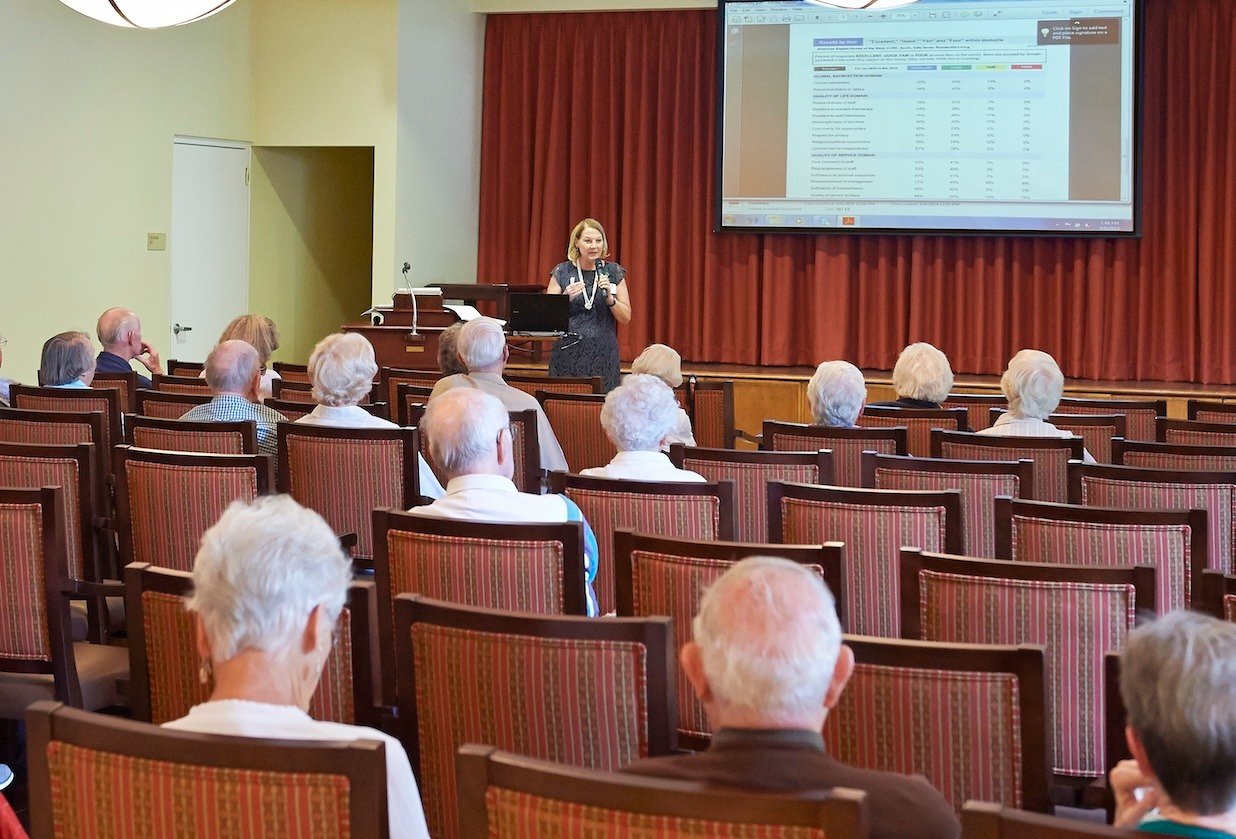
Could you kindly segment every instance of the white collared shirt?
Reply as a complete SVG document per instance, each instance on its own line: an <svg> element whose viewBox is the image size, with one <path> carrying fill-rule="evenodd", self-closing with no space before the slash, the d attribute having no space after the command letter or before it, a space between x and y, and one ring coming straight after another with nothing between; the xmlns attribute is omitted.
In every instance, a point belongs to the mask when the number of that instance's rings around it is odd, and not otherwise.
<svg viewBox="0 0 1236 839"><path fill-rule="evenodd" d="M1045 420L1037 418L1015 416L1009 411L1000 416L992 426L978 431L977 434L990 436L1013 437L1070 438L1077 436L1068 431L1060 429ZM1087 450L1083 449L1083 462L1094 463L1094 458Z"/></svg>
<svg viewBox="0 0 1236 839"><path fill-rule="evenodd" d="M676 468L665 454L658 451L621 451L605 466L582 470L579 474L589 477L649 481L672 482L708 482L705 478L697 473Z"/></svg>

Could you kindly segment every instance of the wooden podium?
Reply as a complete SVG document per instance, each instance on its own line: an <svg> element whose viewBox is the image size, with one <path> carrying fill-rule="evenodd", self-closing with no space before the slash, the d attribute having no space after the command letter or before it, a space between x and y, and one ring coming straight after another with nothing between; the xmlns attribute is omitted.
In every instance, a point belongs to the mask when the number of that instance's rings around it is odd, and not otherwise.
<svg viewBox="0 0 1236 839"><path fill-rule="evenodd" d="M392 307L375 307L375 311L382 315L383 325L374 325L366 321L343 324L340 330L364 335L374 347L377 363L381 366L410 369L436 370L438 366L438 340L442 330L459 320L454 313L444 308L441 294L418 294L416 301L416 329L413 333L414 313L412 295L406 291L395 293Z"/></svg>

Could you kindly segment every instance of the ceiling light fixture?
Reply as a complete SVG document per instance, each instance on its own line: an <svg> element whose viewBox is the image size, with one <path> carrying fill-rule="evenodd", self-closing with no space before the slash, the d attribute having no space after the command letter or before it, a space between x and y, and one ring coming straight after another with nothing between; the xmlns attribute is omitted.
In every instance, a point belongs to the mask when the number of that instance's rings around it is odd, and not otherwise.
<svg viewBox="0 0 1236 839"><path fill-rule="evenodd" d="M128 28L153 29L180 25L199 21L220 11L231 5L236 0L60 0L63 4L84 15L111 25Z"/></svg>

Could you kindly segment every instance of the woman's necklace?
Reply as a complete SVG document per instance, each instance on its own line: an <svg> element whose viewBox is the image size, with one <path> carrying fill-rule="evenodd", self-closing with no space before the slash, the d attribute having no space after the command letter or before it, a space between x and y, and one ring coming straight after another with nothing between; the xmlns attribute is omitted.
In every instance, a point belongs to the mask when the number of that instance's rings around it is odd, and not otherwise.
<svg viewBox="0 0 1236 839"><path fill-rule="evenodd" d="M599 285L599 271L594 268L597 273L594 277L594 284L591 296L588 294L588 290L583 276L583 272L577 259L575 265L579 282L584 285L583 293L585 305L585 309L592 310Z"/></svg>

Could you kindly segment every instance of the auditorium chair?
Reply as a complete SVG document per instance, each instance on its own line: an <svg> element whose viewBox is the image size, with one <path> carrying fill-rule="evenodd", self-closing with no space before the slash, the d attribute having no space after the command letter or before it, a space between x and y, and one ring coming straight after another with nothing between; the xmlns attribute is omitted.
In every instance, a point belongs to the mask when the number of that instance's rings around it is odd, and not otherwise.
<svg viewBox="0 0 1236 839"><path fill-rule="evenodd" d="M194 617L184 607L193 587L191 573L160 568L142 563L131 563L124 571L126 613L130 619L128 646L130 669L130 699L134 718L159 725L185 716L193 706L208 700L214 688L213 679L201 680L201 659L195 642ZM375 612L374 583L353 581L349 588L346 603L332 635L332 646L307 713L314 719L347 724L376 725L380 719L373 702L374 690L369 626Z"/></svg>
<svg viewBox="0 0 1236 839"><path fill-rule="evenodd" d="M164 393L176 393L194 395L209 393L209 387L205 378L200 376L176 376L161 374L152 374L152 389Z"/></svg>
<svg viewBox="0 0 1236 839"><path fill-rule="evenodd" d="M432 389L437 382L443 377L439 371L417 370L399 368L381 367L379 371L379 385L378 390L382 398L391 405L401 405L398 389L401 384Z"/></svg>
<svg viewBox="0 0 1236 839"><path fill-rule="evenodd" d="M92 710L123 704L120 683L128 678L128 660L125 648L72 640L69 598L83 595L98 596L113 593L114 586L94 586L72 577L68 562L66 493L58 486L35 489L0 488L0 555L4 559L0 582L0 602L4 602L4 619L0 634L0 719L19 720L29 704L45 698Z"/></svg>
<svg viewBox="0 0 1236 839"><path fill-rule="evenodd" d="M312 406L316 404L312 394L312 384L307 381L302 381L276 379L272 380L272 398L284 402L303 403ZM367 404L371 401L368 394L361 399L361 405Z"/></svg>
<svg viewBox="0 0 1236 839"><path fill-rule="evenodd" d="M563 451L569 472L578 473L585 469L606 466L618 451L602 427L600 417L605 397L599 394L578 394L557 392L541 389L536 392L536 396Z"/></svg>
<svg viewBox="0 0 1236 839"><path fill-rule="evenodd" d="M1234 573L1233 557L1236 552L1236 472L1155 469L1075 463L1069 466L1070 503L1115 508L1169 510L1196 509L1206 510L1208 518L1208 568L1226 573Z"/></svg>
<svg viewBox="0 0 1236 839"><path fill-rule="evenodd" d="M395 401L390 404L396 406L395 414L399 425L405 427L417 427L428 403L433 388L401 381L395 388L396 393Z"/></svg>
<svg viewBox="0 0 1236 839"><path fill-rule="evenodd" d="M382 666L393 666L397 677L397 712L401 740L416 771L430 834L441 839L460 835L454 757L460 745L478 743L572 766L613 771L639 758L671 754L675 747L675 651L669 618L601 618L546 616L462 607L405 594L395 599L395 660Z"/></svg>
<svg viewBox="0 0 1236 839"><path fill-rule="evenodd" d="M280 361L276 361L271 365L274 372L279 375L279 379L271 379L275 381L281 380L291 382L298 382L309 383L311 380L307 364L299 364Z"/></svg>
<svg viewBox="0 0 1236 839"><path fill-rule="evenodd" d="M112 508L110 485L112 476L112 464L110 451L104 449L103 438L105 424L104 415L98 411L84 412L43 411L0 407L0 442L20 444L47 445L68 445L91 444L95 463L95 508L99 516L108 517Z"/></svg>
<svg viewBox="0 0 1236 839"><path fill-rule="evenodd" d="M536 760L485 746L468 744L460 748L456 757L458 796L458 836L464 839L516 839L533 835L607 837L685 837L787 839L865 839L869 835L865 792L842 788L799 793L767 793L721 789L698 783L576 768L545 760Z"/></svg>
<svg viewBox="0 0 1236 839"><path fill-rule="evenodd" d="M990 410L994 408L1007 409L1007 399L1001 394L984 394L950 393L942 403L942 407L947 408L963 407L967 409L969 425L972 431L978 431L987 428L991 422Z"/></svg>
<svg viewBox="0 0 1236 839"><path fill-rule="evenodd" d="M119 392L115 390L73 389L32 387L14 384L10 389L10 403L12 408L57 412L97 412L102 414L102 438L82 442L94 442L99 448L100 456L110 457L111 448L122 440L122 416Z"/></svg>
<svg viewBox="0 0 1236 839"><path fill-rule="evenodd" d="M507 370L503 374L504 382L535 397L538 391L556 394L597 395L605 395L604 380L601 376L583 377L556 377L547 375Z"/></svg>
<svg viewBox="0 0 1236 839"><path fill-rule="evenodd" d="M693 434L697 445L704 448L723 448L730 449L734 447L736 434L734 412L733 381L699 380L693 375L686 382L686 410L691 421Z"/></svg>
<svg viewBox="0 0 1236 839"><path fill-rule="evenodd" d="M1115 440L1113 444L1113 464L1152 469L1236 472L1236 446L1193 445L1137 441Z"/></svg>
<svg viewBox="0 0 1236 839"><path fill-rule="evenodd" d="M867 428L882 427L906 427L908 454L915 457L926 458L931 456L930 430L937 428L953 431L969 431L968 412L963 407L929 409L905 408L886 406L867 406L856 422L859 427Z"/></svg>
<svg viewBox="0 0 1236 839"><path fill-rule="evenodd" d="M1167 415L1167 400L1094 399L1071 397L1063 397L1053 414L1076 414L1103 415L1120 414L1126 416L1126 439L1132 439L1150 441L1155 439L1155 419Z"/></svg>
<svg viewBox="0 0 1236 839"><path fill-rule="evenodd" d="M621 528L614 533L615 578L617 614L622 617L668 616L673 620L675 649L681 649L692 637L692 623L707 588L736 562L751 556L776 556L807 566L820 575L835 597L840 622L845 626L843 568L845 547L839 543L795 546L695 540L652 536ZM678 672L678 742L680 747L701 750L707 747L712 732L705 713L684 673Z"/></svg>
<svg viewBox="0 0 1236 839"><path fill-rule="evenodd" d="M312 412L316 406L314 402L290 401L272 398L266 398L262 404L284 416L290 422L295 422L304 416Z"/></svg>
<svg viewBox="0 0 1236 839"><path fill-rule="evenodd" d="M828 754L843 763L865 769L924 776L958 811L967 800L993 801L1027 810L1050 812L1045 650L1042 646L984 645L844 636L844 642L854 652L855 668L837 704L829 713L822 730Z"/></svg>
<svg viewBox="0 0 1236 839"><path fill-rule="evenodd" d="M1223 575L1218 572L1207 570L1202 574L1202 592L1197 608L1214 616L1229 621L1236 622L1236 575Z"/></svg>
<svg viewBox="0 0 1236 839"><path fill-rule="evenodd" d="M1160 418L1156 422L1156 438L1158 442L1179 444L1232 447L1236 447L1236 425L1231 422L1207 422Z"/></svg>
<svg viewBox="0 0 1236 839"><path fill-rule="evenodd" d="M119 396L119 407L123 414L133 413L136 409L137 373L133 371L112 373L102 372L96 372L91 383L91 389L115 389Z"/></svg>
<svg viewBox="0 0 1236 839"><path fill-rule="evenodd" d="M1205 510L1164 510L1098 507L1027 501L1002 497L995 500L996 558L1016 561L1089 566L1148 566L1156 568L1157 594L1156 613L1163 614L1174 609L1189 608L1200 590L1202 572L1207 566L1208 524Z"/></svg>
<svg viewBox="0 0 1236 839"><path fill-rule="evenodd" d="M541 466L539 433L537 412L533 409L509 412L514 468L513 480L519 490L533 494L541 494L543 479L543 471Z"/></svg>
<svg viewBox="0 0 1236 839"><path fill-rule="evenodd" d="M419 436L415 428L338 428L296 423L279 423L277 484L279 493L288 493L300 504L318 512L346 542L353 557L366 565L373 557L371 511L381 508L408 509L421 503L418 459Z"/></svg>
<svg viewBox="0 0 1236 839"><path fill-rule="evenodd" d="M1126 829L1119 829L1100 824L1024 811L995 803L972 801L966 803L961 813L962 839L1129 839L1134 836L1141 837L1153 837L1163 835L1156 833L1132 833Z"/></svg>
<svg viewBox="0 0 1236 839"><path fill-rule="evenodd" d="M213 397L206 390L191 394L183 393L170 393L140 388L137 392L136 413L140 416L165 419L178 419L194 407L211 402Z"/></svg>
<svg viewBox="0 0 1236 839"><path fill-rule="evenodd" d="M649 482L587 477L558 472L549 474L549 491L566 495L577 504L594 533L599 547L599 567L594 583L594 589L602 615L615 610L614 532L619 529L630 529L647 534L705 541L734 539L734 491L732 482L703 483L687 482Z"/></svg>
<svg viewBox="0 0 1236 839"><path fill-rule="evenodd" d="M1104 655L1121 648L1135 624L1136 610L1152 607L1155 601L1155 569L1148 567L1099 567L987 560L906 549L901 552L901 595L902 631L904 638L963 644L1039 645L1045 647L1051 763L1054 772L1053 803L1076 804L1085 788L1105 771L1103 680Z"/></svg>
<svg viewBox="0 0 1236 839"><path fill-rule="evenodd" d="M1218 402L1195 399L1189 399L1186 404L1187 419L1207 423L1236 423L1236 402Z"/></svg>
<svg viewBox="0 0 1236 839"><path fill-rule="evenodd" d="M1034 500L1051 501L1063 503L1068 501L1068 464L1070 460L1082 461L1085 445L1080 437L1058 438L1003 437L932 430L932 457L944 459L1010 461L1028 459L1034 461Z"/></svg>
<svg viewBox="0 0 1236 839"><path fill-rule="evenodd" d="M964 543L961 513L962 502L959 490L907 491L821 487L773 482L768 487L770 541L788 544L818 544L833 541L845 543L845 611L848 616L847 631L854 634L900 638L900 618L898 610L898 560L901 547L912 546L925 550L958 553Z"/></svg>
<svg viewBox="0 0 1236 839"><path fill-rule="evenodd" d="M157 418L129 415L125 424L125 443L134 447L172 451L223 454L257 454L256 422L251 420L229 422L195 421Z"/></svg>
<svg viewBox="0 0 1236 839"><path fill-rule="evenodd" d="M66 836L188 837L209 835L213 839L364 839L389 837L385 745L371 740L339 742L260 739L169 730L146 723L78 711L53 702L39 702L27 712L32 834L37 839Z"/></svg>
<svg viewBox="0 0 1236 839"><path fill-rule="evenodd" d="M1113 439L1126 437L1127 417L1122 414L1094 415L1088 414L1054 414L1047 417L1046 421L1061 430L1082 438L1085 448L1098 463L1111 463ZM1005 411L992 408L992 424Z"/></svg>
<svg viewBox="0 0 1236 839"><path fill-rule="evenodd" d="M181 377L197 377L203 375L205 365L201 362L192 362L173 359L167 361L165 365L166 373L169 375Z"/></svg>
<svg viewBox="0 0 1236 839"><path fill-rule="evenodd" d="M760 448L773 451L812 451L827 449L833 451L834 483L839 486L857 488L861 486L861 455L863 451L875 451L885 454L908 455L908 435L906 427L880 428L841 428L766 420L763 423Z"/></svg>
<svg viewBox="0 0 1236 839"><path fill-rule="evenodd" d="M118 445L113 455L116 480L116 504L121 556L125 566L136 561L174 570L191 571L202 534L215 523L226 508L235 500L250 501L275 489L272 455L227 455L157 451Z"/></svg>
<svg viewBox="0 0 1236 839"><path fill-rule="evenodd" d="M929 459L866 452L862 454L863 488L901 490L959 490L962 498L963 550L968 556L995 557L994 502L997 496L1025 497L1033 495L1033 462L1028 460L1006 462Z"/></svg>
<svg viewBox="0 0 1236 839"><path fill-rule="evenodd" d="M767 511L767 483L774 481L827 485L833 483L832 453L825 450L810 452L779 452L690 447L674 444L668 456L676 467L695 472L711 482L730 481L734 484L735 514L734 538L746 542L763 542L768 540Z"/></svg>

